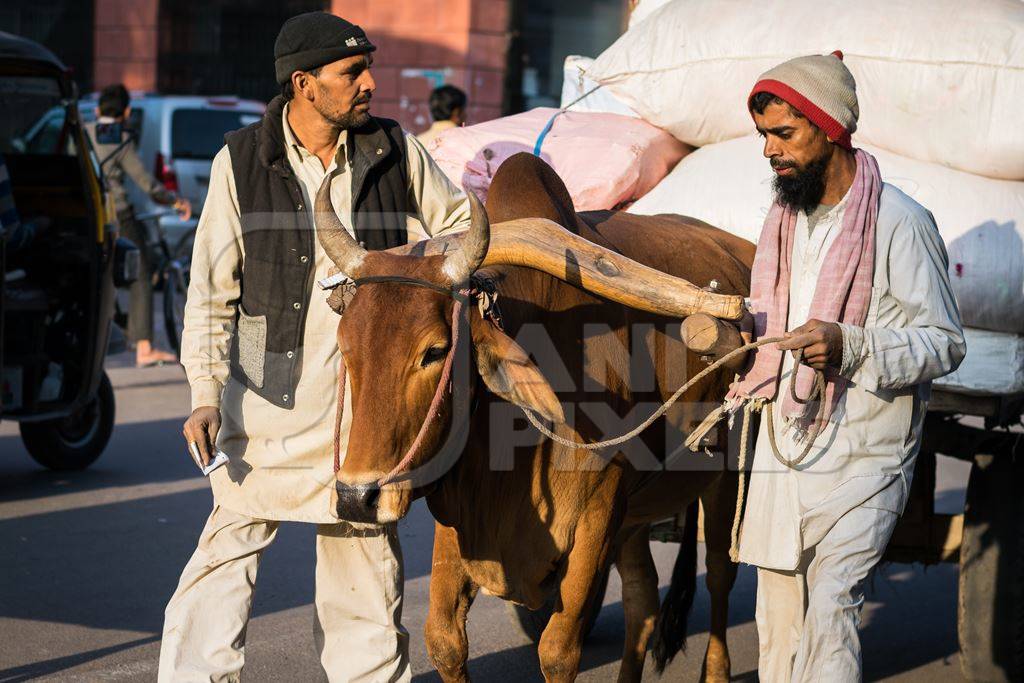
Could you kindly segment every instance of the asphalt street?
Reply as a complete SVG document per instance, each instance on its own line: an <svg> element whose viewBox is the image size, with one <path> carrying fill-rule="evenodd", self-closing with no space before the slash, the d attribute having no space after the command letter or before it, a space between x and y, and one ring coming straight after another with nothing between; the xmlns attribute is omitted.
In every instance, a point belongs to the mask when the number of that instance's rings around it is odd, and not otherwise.
<svg viewBox="0 0 1024 683"><path fill-rule="evenodd" d="M91 469L78 473L53 473L38 468L25 452L13 423L0 424L0 681L48 680L155 680L163 610L211 507L211 493L183 449L179 428L188 408L188 391L180 367L136 370L117 358L109 371L117 391L117 426L107 451ZM894 564L885 566L873 577L862 625L866 679L933 682L961 680L955 627L957 571L953 565L929 567ZM246 649L246 679L310 681L322 679L313 644L313 528L299 524L285 524L261 565ZM470 612L471 676L480 681L540 681L536 655L530 641L516 629L502 601L481 595ZM427 658L423 638L427 604L433 522L421 502L400 525L406 570L405 626L410 630L412 667L415 681L437 681ZM601 615L585 649L580 681L615 681L623 633L619 584L613 575ZM744 566L732 595L729 636L735 680L756 681L757 638L753 619L755 574ZM688 653L672 663L663 680L697 680L706 639L708 600L703 586L692 613ZM951 511L961 504L966 471L960 463L941 460L939 505ZM677 547L654 542L653 549L664 589ZM644 679L659 680L651 667Z"/></svg>

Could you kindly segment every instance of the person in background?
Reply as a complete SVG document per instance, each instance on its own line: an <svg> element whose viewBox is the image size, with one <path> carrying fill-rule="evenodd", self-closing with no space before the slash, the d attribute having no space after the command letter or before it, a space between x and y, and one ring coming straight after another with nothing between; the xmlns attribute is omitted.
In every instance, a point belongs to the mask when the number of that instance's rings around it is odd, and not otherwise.
<svg viewBox="0 0 1024 683"><path fill-rule="evenodd" d="M443 85L433 90L429 99L429 105L433 122L430 128L417 136L420 142L429 149L432 142L441 134L447 130L465 125L465 115L467 99L466 94L457 87L450 85Z"/></svg>
<svg viewBox="0 0 1024 683"><path fill-rule="evenodd" d="M134 211L128 199L125 181L127 177L159 204L175 207L183 221L191 217L191 203L170 192L145 169L126 126L130 113L130 96L123 84L107 86L101 93L96 111L97 121L85 125L100 162L108 189L112 196L121 233L137 245L140 257L139 276L131 286L127 334L136 351L136 366L141 367L176 361L174 354L153 347L153 285L154 259L149 247L145 225L136 219Z"/></svg>

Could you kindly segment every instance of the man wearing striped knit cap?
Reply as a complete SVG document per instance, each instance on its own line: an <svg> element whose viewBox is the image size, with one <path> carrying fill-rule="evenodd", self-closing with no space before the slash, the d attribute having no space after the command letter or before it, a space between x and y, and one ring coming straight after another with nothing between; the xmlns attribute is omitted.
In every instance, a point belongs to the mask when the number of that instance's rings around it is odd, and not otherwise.
<svg viewBox="0 0 1024 683"><path fill-rule="evenodd" d="M860 681L861 655L857 631L865 577L881 558L907 497L932 380L953 371L966 353L960 318L948 279L946 251L930 211L882 180L874 157L851 144L859 113L855 80L838 53L793 58L761 75L750 93L748 107L773 170L775 198L759 240L752 275L751 307L756 337L786 336L786 342L760 347L747 371L732 385L729 407L762 409L739 545L739 560L759 567L756 618L760 645L759 673L762 681Z"/></svg>

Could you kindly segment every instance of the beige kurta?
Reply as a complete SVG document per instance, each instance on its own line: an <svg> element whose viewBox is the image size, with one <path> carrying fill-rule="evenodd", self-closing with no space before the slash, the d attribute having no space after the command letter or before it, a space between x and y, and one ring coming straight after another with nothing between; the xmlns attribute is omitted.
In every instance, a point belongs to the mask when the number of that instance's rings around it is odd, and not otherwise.
<svg viewBox="0 0 1024 683"><path fill-rule="evenodd" d="M740 544L740 560L763 568L795 570L805 549L816 545L843 515L860 505L901 513L905 504L932 380L953 371L962 359L966 349L958 311L948 278L948 261L944 245L930 213L894 186L883 184L876 231L876 256L871 299L865 327L842 325L844 349L841 373L851 380L831 422L819 436L806 460L795 469L789 469L774 458L768 439L767 420L762 420L756 444ZM841 225L846 205L845 199L809 229L806 214L799 212L793 250L787 330L791 330L807 322L818 276ZM798 432L782 418L779 401L772 403L780 451L789 460L799 455L805 445ZM793 359L787 352L779 386L788 392Z"/></svg>
<svg viewBox="0 0 1024 683"><path fill-rule="evenodd" d="M238 313L241 267L245 257L236 190L229 152L225 146L216 156L212 165L209 191L197 231L185 317L182 360L192 391L192 407L220 406L223 421L216 445L230 457L229 464L214 472L210 478L217 504L253 518L327 523L337 521L329 500L334 481L333 440L337 399L337 375L340 358L336 340L338 317L325 302L327 294L316 289L311 297L304 330L301 374L291 410L282 409L260 398L230 376L228 352ZM469 227L470 213L467 198L440 171L415 137L406 133L410 197L420 214L409 219L410 241L449 230ZM331 199L336 212L351 232L351 163L345 130L339 137L337 159L325 170L319 158L300 146L287 123L287 106L283 112L287 160L300 181L311 216L315 195L324 178L337 167L340 158L343 169L331 183ZM317 240L315 244L315 277L327 277L332 264ZM342 449L347 444L348 418L342 423Z"/></svg>

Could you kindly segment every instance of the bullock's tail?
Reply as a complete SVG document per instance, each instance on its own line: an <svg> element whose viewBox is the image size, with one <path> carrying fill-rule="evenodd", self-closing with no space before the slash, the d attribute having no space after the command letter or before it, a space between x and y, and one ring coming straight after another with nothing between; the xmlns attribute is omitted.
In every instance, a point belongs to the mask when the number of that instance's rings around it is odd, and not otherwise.
<svg viewBox="0 0 1024 683"><path fill-rule="evenodd" d="M674 567L668 592L662 604L651 640L651 648L659 674L663 673L664 669L676 654L685 650L688 617L693 603L696 589L697 534L698 504L695 500L687 509L680 548Z"/></svg>

